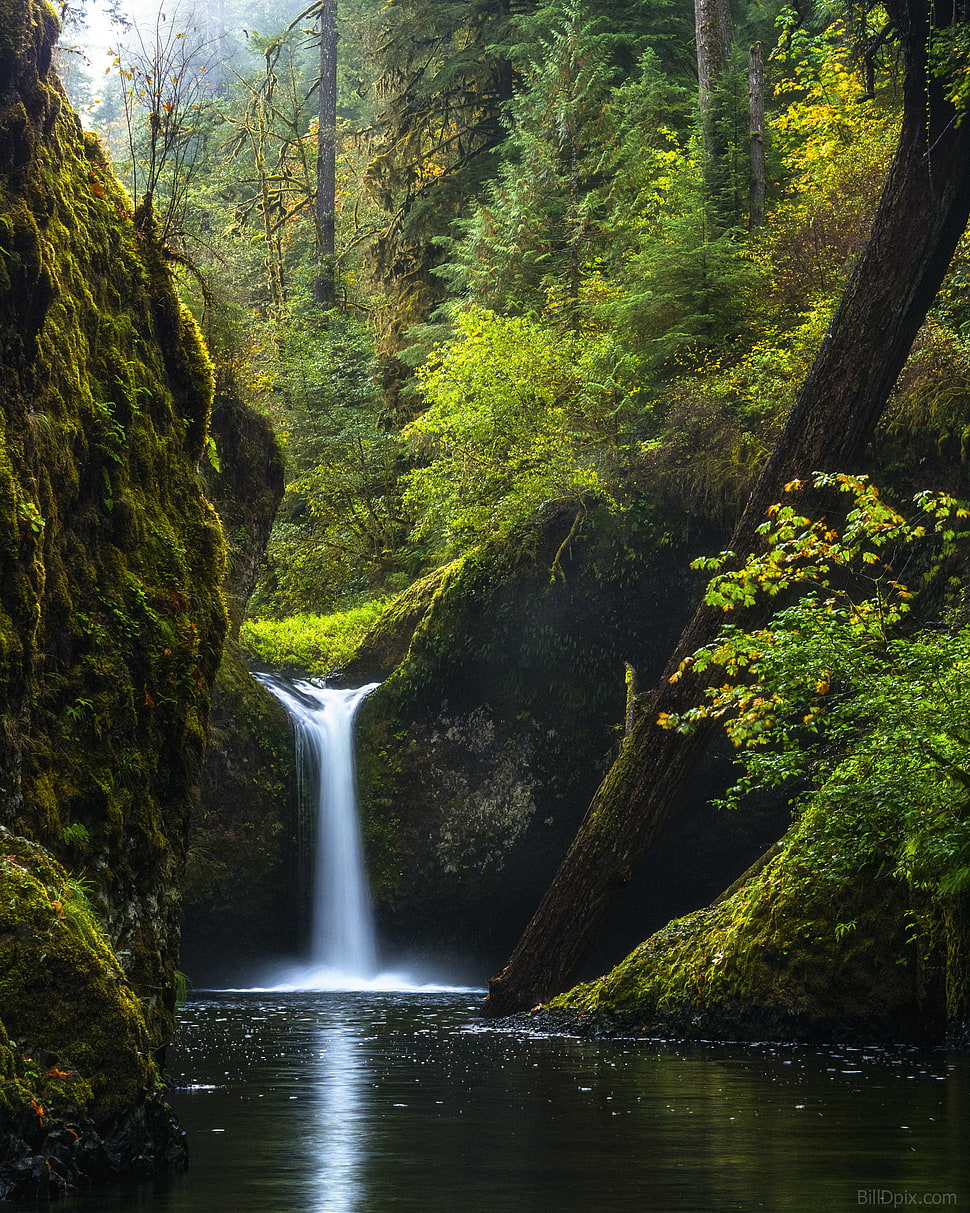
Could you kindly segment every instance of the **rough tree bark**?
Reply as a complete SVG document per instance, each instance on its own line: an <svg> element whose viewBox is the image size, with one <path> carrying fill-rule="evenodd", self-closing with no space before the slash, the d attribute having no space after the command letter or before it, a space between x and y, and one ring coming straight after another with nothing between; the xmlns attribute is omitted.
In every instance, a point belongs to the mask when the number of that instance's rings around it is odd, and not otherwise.
<svg viewBox="0 0 970 1213"><path fill-rule="evenodd" d="M335 254L336 148L337 96L337 0L326 0L319 9L320 31L320 50L318 107L316 211L318 268L314 288L315 299L322 307L333 307L336 291Z"/></svg>
<svg viewBox="0 0 970 1213"><path fill-rule="evenodd" d="M763 50L761 42L755 42L749 49L748 81L749 85L749 151L750 173L749 208L749 228L754 229L763 225L765 221L765 202L766 180L764 131L765 119Z"/></svg>
<svg viewBox="0 0 970 1213"><path fill-rule="evenodd" d="M727 0L695 0L695 28L699 102L702 112L709 107L719 81L728 66L733 32L730 10Z"/></svg>
<svg viewBox="0 0 970 1213"><path fill-rule="evenodd" d="M731 549L741 555L756 548L756 529L789 480L809 477L814 471L855 470L947 269L970 212L970 121L959 122L938 81L929 77L925 58L931 12L926 0L895 0L888 6L905 54L904 111L900 140L866 246L852 274L820 350L776 446L752 492L732 539ZM717 635L725 619L721 610L702 605L689 623L656 688L641 700L644 706L618 758L596 794L585 819L552 884L504 969L492 980L485 1013L495 1016L528 1009L569 986L614 902L658 832L705 748L711 727L686 736L658 727L659 711L680 712L702 699L704 678L692 672L671 686L669 678L685 658ZM759 623L768 609L736 619L746 625ZM932 11L938 26L942 15L938 6Z"/></svg>
<svg viewBox="0 0 970 1213"><path fill-rule="evenodd" d="M698 109L703 152L705 177L712 193L716 190L718 167L727 152L718 137L715 98L717 88L730 63L733 28L728 0L694 0L696 55L698 78Z"/></svg>

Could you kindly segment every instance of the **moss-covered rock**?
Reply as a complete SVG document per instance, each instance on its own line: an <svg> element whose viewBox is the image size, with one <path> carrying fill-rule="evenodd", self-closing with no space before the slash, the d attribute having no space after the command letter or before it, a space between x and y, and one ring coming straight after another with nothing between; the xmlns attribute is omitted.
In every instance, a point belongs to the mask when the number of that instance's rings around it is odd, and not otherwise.
<svg viewBox="0 0 970 1213"><path fill-rule="evenodd" d="M535 523L484 545L415 586L392 607L340 677L353 684L384 678L381 687L363 703L358 719L358 757L363 821L375 893L385 936L404 949L457 953L486 965L502 960L541 897L621 739L626 703L625 663L632 663L645 684L660 671L696 590L689 556L717 542L709 533L675 534L674 523L643 502L618 515L593 507L577 533L574 511L553 510ZM705 808L711 782L709 769L635 889L635 899L621 910L607 945L625 947L674 913L708 899L784 829L777 815L733 820ZM672 855L679 855L685 879L679 888L668 879Z"/></svg>
<svg viewBox="0 0 970 1213"><path fill-rule="evenodd" d="M110 173L96 143L82 133L48 67L55 24L47 7L22 0L22 27L30 32L31 52L9 63L0 85L0 251L5 273L0 298L0 356L5 384L0 407L0 699L4 740L0 762L0 819L86 872L97 885L96 900L130 978L145 999L159 1043L170 1027L174 1003L179 879L192 790L204 748L209 693L226 627L220 588L225 556L221 529L197 474L212 398L212 371L197 328L178 300L162 251L132 220L129 201Z"/></svg>
<svg viewBox="0 0 970 1213"><path fill-rule="evenodd" d="M0 1005L4 1009L0 1034L0 1196L25 1193L56 1194L84 1179L131 1170L145 1173L184 1158L181 1132L160 1100L160 1086L153 1054L154 1041L141 1002L128 982L88 903L84 886L72 878L37 845L0 829Z"/></svg>
<svg viewBox="0 0 970 1213"><path fill-rule="evenodd" d="M350 684L364 685L368 682L384 678L405 659L417 628L427 616L444 581L451 576L461 563L457 561L441 567L416 581L389 604L358 646L351 661L336 672L341 680Z"/></svg>
<svg viewBox="0 0 970 1213"><path fill-rule="evenodd" d="M891 840L886 840L885 852L856 871L830 866L820 811L810 810L772 853L732 890L706 908L671 922L644 942L604 977L575 987L532 1016L533 1023L562 1027L563 1019L587 1030L710 1039L940 1041L947 1026L945 907L912 890L892 874Z"/></svg>

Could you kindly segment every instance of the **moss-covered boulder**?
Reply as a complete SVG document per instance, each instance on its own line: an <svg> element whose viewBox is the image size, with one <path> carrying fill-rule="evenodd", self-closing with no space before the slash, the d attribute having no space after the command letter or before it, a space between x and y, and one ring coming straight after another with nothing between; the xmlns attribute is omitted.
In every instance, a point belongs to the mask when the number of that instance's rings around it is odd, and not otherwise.
<svg viewBox="0 0 970 1213"><path fill-rule="evenodd" d="M660 672L696 589L689 556L716 544L714 537L643 502L618 515L592 506L580 528L574 511L552 510L535 523L491 541L418 584L393 605L341 676L349 684L385 679L360 708L357 734L362 814L374 887L385 937L404 950L464 956L483 966L501 961L539 901L623 735L628 662L645 683ZM705 901L747 865L784 827L776 813L739 821L705 808L719 777L713 765L705 771L605 940L617 953L673 914Z"/></svg>
<svg viewBox="0 0 970 1213"><path fill-rule="evenodd" d="M833 858L830 835L819 810L810 810L761 864L711 906L673 921L650 937L604 977L577 986L531 1016L533 1024L561 1028L564 1023L584 1031L704 1039L940 1042L947 1029L963 1030L954 1013L960 1010L946 979L947 968L958 963L947 940L947 906L893 877L892 840L862 868L847 870Z"/></svg>
<svg viewBox="0 0 970 1213"><path fill-rule="evenodd" d="M160 1085L153 1052L155 1042L138 999L90 908L85 888L37 845L0 829L0 1100L0 1197L26 1194L57 1195L83 1182L120 1173L148 1173L184 1159L183 1135L160 1098Z"/></svg>

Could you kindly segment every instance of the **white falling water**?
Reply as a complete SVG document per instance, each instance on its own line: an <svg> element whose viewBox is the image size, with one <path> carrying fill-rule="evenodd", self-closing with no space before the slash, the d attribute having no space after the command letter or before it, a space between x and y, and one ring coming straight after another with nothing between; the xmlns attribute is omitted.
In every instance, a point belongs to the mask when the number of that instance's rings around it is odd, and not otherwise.
<svg viewBox="0 0 970 1213"><path fill-rule="evenodd" d="M354 714L362 701L379 684L371 684L355 690L332 689L307 681L291 682L263 675L260 679L285 706L295 725L299 795L311 803L316 822L312 884L311 942L308 971L292 977L301 988L345 988L365 985L375 978L378 967L374 923L364 863L357 802L353 730Z"/></svg>
<svg viewBox="0 0 970 1213"><path fill-rule="evenodd" d="M409 992L464 991L480 993L477 987L454 986L397 972L380 972L371 904L363 859L356 790L353 720L361 701L380 684L373 683L356 690L330 689L312 682L288 680L259 673L256 677L281 701L295 724L298 800L311 804L315 817L312 875L311 940L309 963L296 969L288 967L266 975L268 984L246 987L251 990L298 991L388 991Z"/></svg>

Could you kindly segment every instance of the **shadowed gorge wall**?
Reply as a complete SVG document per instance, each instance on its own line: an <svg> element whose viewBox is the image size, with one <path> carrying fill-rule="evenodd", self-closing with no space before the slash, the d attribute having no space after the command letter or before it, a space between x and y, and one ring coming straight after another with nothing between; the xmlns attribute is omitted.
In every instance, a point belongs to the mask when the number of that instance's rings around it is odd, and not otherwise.
<svg viewBox="0 0 970 1213"><path fill-rule="evenodd" d="M183 894L182 965L191 983L238 982L239 967L297 949L302 921L299 882L293 875L298 865L297 825L291 789L293 732L283 706L247 671L235 640L245 606L253 590L272 521L283 492L283 460L268 421L241 402L233 376L224 369L218 376L211 427L220 465L207 471L210 496L219 513L227 536L229 564L225 586L231 621L231 638L225 646L213 693L206 754L200 781L198 808L191 825Z"/></svg>

